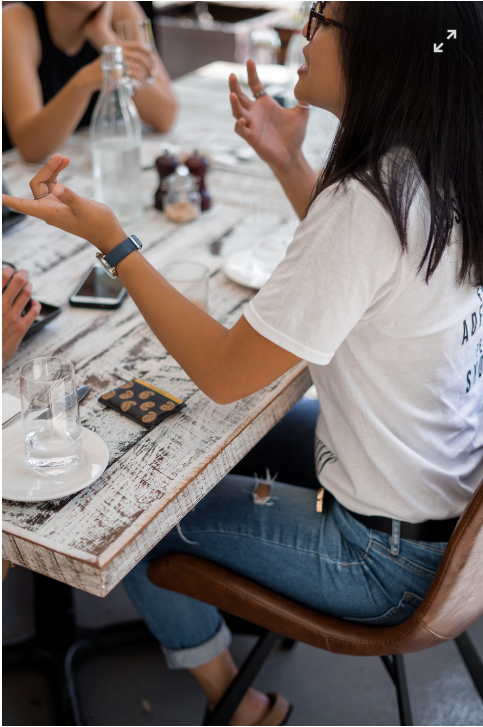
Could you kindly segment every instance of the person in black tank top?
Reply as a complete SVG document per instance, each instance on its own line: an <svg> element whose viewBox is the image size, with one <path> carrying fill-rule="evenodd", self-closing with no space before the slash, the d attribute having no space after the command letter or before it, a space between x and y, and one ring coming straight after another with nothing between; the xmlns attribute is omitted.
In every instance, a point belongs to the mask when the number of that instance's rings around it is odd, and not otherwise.
<svg viewBox="0 0 483 727"><path fill-rule="evenodd" d="M137 2L104 3L100 2L72 2L27 2L6 7L3 11L3 64L4 68L2 142L3 152L15 145L28 161L40 161L57 149L68 136L78 128L89 125L102 81L102 73L99 55L104 44L120 42L113 29L119 20L139 19L145 17ZM140 88L133 97L143 120L159 131L167 131L173 122L176 109L176 102L170 86L169 78L159 57L155 53L156 79L152 86ZM151 72L152 59L146 49L131 43L123 48L130 75L143 85Z"/></svg>

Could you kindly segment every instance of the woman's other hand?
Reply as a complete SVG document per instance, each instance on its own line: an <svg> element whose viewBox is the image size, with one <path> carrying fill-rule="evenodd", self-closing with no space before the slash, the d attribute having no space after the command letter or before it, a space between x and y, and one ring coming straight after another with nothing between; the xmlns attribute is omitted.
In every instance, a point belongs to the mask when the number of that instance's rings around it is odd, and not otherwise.
<svg viewBox="0 0 483 727"><path fill-rule="evenodd" d="M9 195L2 195L3 204L12 209L40 219L51 225L87 240L97 247L105 255L127 237L112 210L103 204L80 197L71 190L57 183L58 174L68 165L69 159L56 153L29 183L35 198L48 193L40 199L26 200L13 197Z"/></svg>
<svg viewBox="0 0 483 727"><path fill-rule="evenodd" d="M231 93L230 98L233 114L236 119L235 131L250 144L260 157L264 161L270 166L275 173L284 173L289 171L292 164L300 152L305 136L309 114L309 110L298 106L290 109L283 109L270 95L265 95L254 101L248 98L241 90L239 82L235 75L231 74L229 80ZM259 93L264 88L258 77L254 60L247 61L248 81L253 94Z"/></svg>
<svg viewBox="0 0 483 727"><path fill-rule="evenodd" d="M124 62L127 67L127 72L129 76L134 82L135 88L140 88L146 85L149 78L155 74L155 67L153 55L149 50L136 41L124 41L119 43L123 49L123 54Z"/></svg>
<svg viewBox="0 0 483 727"><path fill-rule="evenodd" d="M152 74L152 70L153 60L150 51L143 47L138 42L122 42L114 41L116 45L121 45L123 49L123 59L126 66L127 75L133 80L135 88L139 88L145 85L148 79ZM103 82L102 57L100 55L97 59L83 67L77 72L76 77L80 85L91 93L101 89Z"/></svg>
<svg viewBox="0 0 483 727"><path fill-rule="evenodd" d="M32 286L28 279L28 274L25 270L21 270L16 273L12 267L5 267L2 271L2 368L6 365L17 349L23 338L41 310L41 304L33 299L29 310L23 317L22 313L31 298Z"/></svg>
<svg viewBox="0 0 483 727"><path fill-rule="evenodd" d="M102 46L108 44L117 44L118 39L112 27L113 7L113 2L103 2L99 8L92 14L88 18L82 27L83 33L86 40L90 42L99 53L102 53Z"/></svg>

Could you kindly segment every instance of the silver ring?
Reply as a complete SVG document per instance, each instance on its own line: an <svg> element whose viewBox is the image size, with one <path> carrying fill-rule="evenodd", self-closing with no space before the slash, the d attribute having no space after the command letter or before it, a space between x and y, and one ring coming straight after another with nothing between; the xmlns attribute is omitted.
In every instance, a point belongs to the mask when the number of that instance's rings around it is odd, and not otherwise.
<svg viewBox="0 0 483 727"><path fill-rule="evenodd" d="M297 104L296 104L299 108L306 109L310 109L311 107L311 105L304 102L297 101Z"/></svg>
<svg viewBox="0 0 483 727"><path fill-rule="evenodd" d="M256 100L261 97L267 94L267 92L264 88L262 91L254 95L255 100Z"/></svg>
<svg viewBox="0 0 483 727"><path fill-rule="evenodd" d="M37 197L34 197L34 201L38 200L44 197L49 195L51 193L49 192L46 193Z"/></svg>

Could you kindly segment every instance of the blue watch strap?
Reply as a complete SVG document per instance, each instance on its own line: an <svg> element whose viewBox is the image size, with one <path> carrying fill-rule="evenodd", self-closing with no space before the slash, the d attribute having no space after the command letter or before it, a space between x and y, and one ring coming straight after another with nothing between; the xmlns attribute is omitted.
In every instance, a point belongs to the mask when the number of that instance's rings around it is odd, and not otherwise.
<svg viewBox="0 0 483 727"><path fill-rule="evenodd" d="M127 255L134 251L142 248L142 244L135 235L131 235L113 249L111 252L104 256L104 259L111 268L115 268L117 264L123 260Z"/></svg>

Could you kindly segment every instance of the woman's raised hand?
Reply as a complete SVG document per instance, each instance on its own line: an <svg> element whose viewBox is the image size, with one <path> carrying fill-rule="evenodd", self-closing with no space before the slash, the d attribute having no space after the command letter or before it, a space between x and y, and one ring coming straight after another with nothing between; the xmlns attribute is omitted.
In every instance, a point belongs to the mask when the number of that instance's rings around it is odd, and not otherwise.
<svg viewBox="0 0 483 727"><path fill-rule="evenodd" d="M101 54L103 45L115 43L116 37L112 26L113 2L104 2L95 12L91 14L83 24L82 29L85 39L89 41L96 49Z"/></svg>
<svg viewBox="0 0 483 727"><path fill-rule="evenodd" d="M310 110L298 106L286 110L267 94L254 101L248 98L241 90L238 80L235 75L231 74L229 80L231 93L230 98L233 114L236 119L235 131L250 144L260 157L264 161L271 167L274 172L288 172L292 163L300 151L305 135ZM259 93L264 88L258 77L254 60L247 61L248 81L253 94Z"/></svg>
<svg viewBox="0 0 483 727"><path fill-rule="evenodd" d="M51 225L87 240L97 247L105 255L126 237L118 220L110 208L103 204L83 198L64 186L57 183L58 174L69 165L69 159L56 153L31 181L30 185L34 198L44 195L41 199L25 200L3 194L2 201L4 205L14 210L40 219Z"/></svg>

